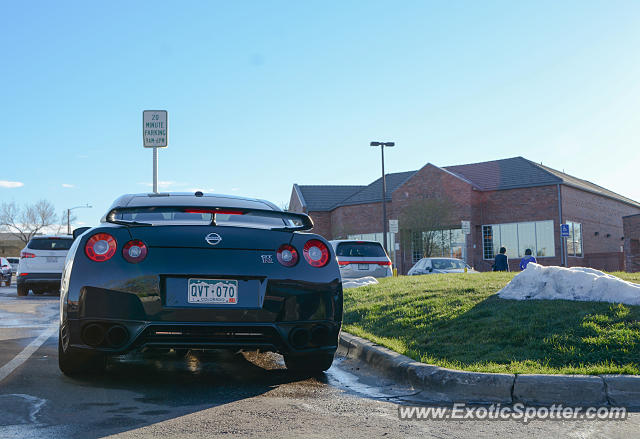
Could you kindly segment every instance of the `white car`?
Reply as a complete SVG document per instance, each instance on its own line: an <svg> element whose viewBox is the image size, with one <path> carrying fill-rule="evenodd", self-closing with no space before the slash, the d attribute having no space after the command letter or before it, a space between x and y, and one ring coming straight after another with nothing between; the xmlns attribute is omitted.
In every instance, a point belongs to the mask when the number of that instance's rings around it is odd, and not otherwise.
<svg viewBox="0 0 640 439"><path fill-rule="evenodd" d="M0 257L0 282L4 282L6 287L10 286L12 274L10 262L6 258L2 257Z"/></svg>
<svg viewBox="0 0 640 439"><path fill-rule="evenodd" d="M392 264L382 245L376 241L348 240L335 240L329 241L334 249L340 269L342 279L351 279L371 276L376 278L389 277L393 275L392 268Z"/></svg>
<svg viewBox="0 0 640 439"><path fill-rule="evenodd" d="M17 257L8 257L6 258L11 266L12 274L16 275L18 267L19 263L19 258Z"/></svg>
<svg viewBox="0 0 640 439"><path fill-rule="evenodd" d="M432 257L420 259L408 272L407 275L416 275L442 273L462 273L466 272L471 273L478 273L462 260L455 258L443 258Z"/></svg>
<svg viewBox="0 0 640 439"><path fill-rule="evenodd" d="M56 236L36 236L32 238L21 252L17 275L17 292L19 296L26 296L31 289L37 295L48 291L58 293L60 288L61 276L68 251L73 242L73 237L68 235L58 235Z"/></svg>

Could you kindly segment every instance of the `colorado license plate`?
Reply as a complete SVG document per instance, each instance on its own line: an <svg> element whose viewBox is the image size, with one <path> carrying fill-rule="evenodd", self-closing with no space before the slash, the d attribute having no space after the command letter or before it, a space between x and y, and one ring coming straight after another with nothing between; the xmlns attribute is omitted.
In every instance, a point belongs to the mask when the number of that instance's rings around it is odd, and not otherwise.
<svg viewBox="0 0 640 439"><path fill-rule="evenodd" d="M367 270L369 269L369 265L367 264L358 264L358 269L361 270Z"/></svg>
<svg viewBox="0 0 640 439"><path fill-rule="evenodd" d="M225 279L188 279L188 303L219 304L227 304L234 305L238 303L238 281Z"/></svg>

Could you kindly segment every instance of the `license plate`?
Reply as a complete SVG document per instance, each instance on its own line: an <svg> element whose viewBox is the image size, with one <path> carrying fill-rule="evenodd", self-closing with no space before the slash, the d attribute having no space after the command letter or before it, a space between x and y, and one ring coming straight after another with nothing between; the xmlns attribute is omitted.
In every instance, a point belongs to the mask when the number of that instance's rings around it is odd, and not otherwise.
<svg viewBox="0 0 640 439"><path fill-rule="evenodd" d="M58 258L54 256L53 257L49 256L50 257L46 257L46 262L51 263L56 263L58 260Z"/></svg>
<svg viewBox="0 0 640 439"><path fill-rule="evenodd" d="M238 303L238 281L226 279L188 279L188 303L219 304L225 304L234 305Z"/></svg>
<svg viewBox="0 0 640 439"><path fill-rule="evenodd" d="M369 264L358 264L358 269L361 270L368 270L369 268Z"/></svg>

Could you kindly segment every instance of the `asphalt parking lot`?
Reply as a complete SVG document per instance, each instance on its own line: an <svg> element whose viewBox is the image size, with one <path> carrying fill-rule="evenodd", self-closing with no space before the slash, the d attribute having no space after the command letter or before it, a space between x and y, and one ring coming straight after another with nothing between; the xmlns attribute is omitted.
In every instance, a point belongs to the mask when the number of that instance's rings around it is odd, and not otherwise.
<svg viewBox="0 0 640 439"><path fill-rule="evenodd" d="M259 437L470 437L633 437L640 427L639 415L634 412L626 421L535 421L527 425L514 421L402 421L398 419L398 404L419 403L411 398L412 391L369 373L365 365L338 358L328 372L315 377L295 376L285 370L280 356L273 354L236 354L223 351L192 352L185 357L178 357L173 352L130 355L111 361L105 374L79 379L71 379L61 374L57 365L57 339L58 297L32 295L19 299L14 287L0 287L0 438L43 438L154 437L209 438L217 435Z"/></svg>

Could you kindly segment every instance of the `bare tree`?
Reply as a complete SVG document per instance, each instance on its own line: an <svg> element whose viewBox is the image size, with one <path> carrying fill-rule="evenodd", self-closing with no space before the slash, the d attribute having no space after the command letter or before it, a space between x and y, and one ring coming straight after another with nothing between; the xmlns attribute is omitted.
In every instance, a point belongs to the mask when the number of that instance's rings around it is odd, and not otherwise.
<svg viewBox="0 0 640 439"><path fill-rule="evenodd" d="M53 225L56 221L55 209L52 203L43 199L33 204L20 207L14 202L8 203L3 203L0 207L0 226L17 237L26 244L32 237L43 229Z"/></svg>
<svg viewBox="0 0 640 439"><path fill-rule="evenodd" d="M421 243L423 257L430 257L436 245L436 236L438 231L449 228L452 223L453 206L449 201L433 198L425 198L416 200L407 205L400 216L399 222L401 238L404 248L409 248L412 242L417 241Z"/></svg>
<svg viewBox="0 0 640 439"><path fill-rule="evenodd" d="M74 211L69 212L69 217L67 217L67 211L66 209L61 212L58 223L56 229L56 234L67 234L67 220L71 226L77 220L77 216L72 212Z"/></svg>

